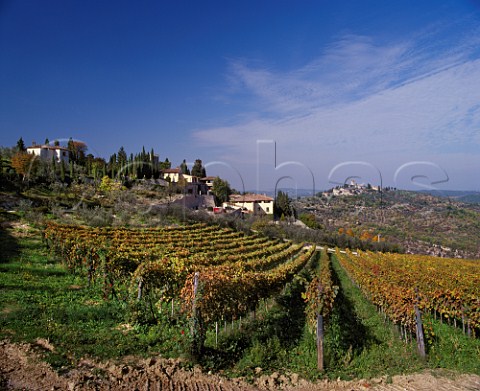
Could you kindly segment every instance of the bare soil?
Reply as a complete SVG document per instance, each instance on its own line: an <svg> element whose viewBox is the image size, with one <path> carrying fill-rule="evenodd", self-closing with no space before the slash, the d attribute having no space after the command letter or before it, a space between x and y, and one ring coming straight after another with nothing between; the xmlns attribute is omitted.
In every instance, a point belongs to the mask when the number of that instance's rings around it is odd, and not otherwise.
<svg viewBox="0 0 480 391"><path fill-rule="evenodd" d="M141 391L158 390L209 391L222 391L239 390L243 391L256 390L322 391L331 390L341 391L364 390L392 391L397 390L433 390L437 391L448 390L480 390L480 376L454 373L438 370L409 375L395 376L389 380L386 376L370 380L342 381L322 381L311 383L299 378L298 374L278 374L260 375L253 384L249 384L242 379L228 379L215 374L205 373L198 367L186 370L180 360L157 358L144 359L132 357L128 357L118 361L99 362L87 359L81 360L74 368L67 371L57 372L48 364L42 360L42 353L56 349L48 341L39 339L33 344L15 344L5 340L0 342L0 390L67 390L71 391L90 390L137 390Z"/></svg>

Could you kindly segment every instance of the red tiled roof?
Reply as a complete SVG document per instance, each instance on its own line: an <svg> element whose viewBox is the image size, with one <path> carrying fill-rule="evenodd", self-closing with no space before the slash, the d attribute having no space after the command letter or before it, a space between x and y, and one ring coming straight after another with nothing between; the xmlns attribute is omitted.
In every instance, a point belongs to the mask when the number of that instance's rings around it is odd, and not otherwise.
<svg viewBox="0 0 480 391"><path fill-rule="evenodd" d="M59 150L63 150L67 151L69 149L61 146L39 145L34 145L26 148L29 149L34 149L38 148L42 149Z"/></svg>
<svg viewBox="0 0 480 391"><path fill-rule="evenodd" d="M266 201L268 202L273 201L273 198L269 197L265 195L257 194L249 194L241 195L235 194L230 196L230 201L233 202L255 202Z"/></svg>
<svg viewBox="0 0 480 391"><path fill-rule="evenodd" d="M169 169L165 169L164 168L163 173L176 173L180 174L181 172L182 171L178 168L171 168Z"/></svg>

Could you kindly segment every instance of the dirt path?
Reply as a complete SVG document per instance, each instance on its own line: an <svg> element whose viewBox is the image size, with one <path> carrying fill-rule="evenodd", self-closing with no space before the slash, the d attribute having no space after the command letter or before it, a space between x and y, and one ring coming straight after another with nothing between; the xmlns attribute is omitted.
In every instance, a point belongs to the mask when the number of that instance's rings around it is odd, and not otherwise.
<svg viewBox="0 0 480 391"><path fill-rule="evenodd" d="M13 344L6 341L0 342L0 390L67 390L71 391L90 390L136 390L140 391L161 390L202 391L261 390L320 391L332 390L341 391L371 390L384 391L394 391L403 390L414 391L433 390L437 391L480 390L480 377L475 375L454 375L440 371L393 377L392 382L388 385L386 377L372 380L362 380L350 382L338 381L323 381L313 384L300 379L294 373L288 376L275 373L268 376L260 376L257 380L255 386L248 384L241 380L234 380L223 378L217 375L204 373L197 367L190 370L182 369L179 360L156 359L152 358L146 359L125 358L119 363L100 363L84 359L73 369L60 375L40 359L40 351L54 349L47 341L38 340L36 344Z"/></svg>

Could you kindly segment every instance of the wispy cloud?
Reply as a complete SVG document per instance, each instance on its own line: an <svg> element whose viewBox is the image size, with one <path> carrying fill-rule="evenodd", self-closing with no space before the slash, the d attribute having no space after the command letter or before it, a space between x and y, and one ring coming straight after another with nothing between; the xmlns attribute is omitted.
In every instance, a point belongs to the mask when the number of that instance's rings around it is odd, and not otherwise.
<svg viewBox="0 0 480 391"><path fill-rule="evenodd" d="M332 162L339 158L372 156L389 161L395 155L404 159L419 159L421 155L438 156L463 150L467 153L480 154L480 57L476 51L479 43L478 35L462 36L449 41L433 39L438 33L434 31L425 36L394 43L379 43L372 37L348 35L330 44L318 58L300 68L282 72L265 66L251 66L247 60L230 61L230 80L234 89L249 97L253 108L248 120L241 121L233 125L197 130L194 135L198 140L228 151L225 156L242 156L245 161L251 161L255 152L255 139L272 138L285 147L290 159L306 159L312 164L319 160L316 156L329 157ZM475 153L472 144L479 147Z"/></svg>

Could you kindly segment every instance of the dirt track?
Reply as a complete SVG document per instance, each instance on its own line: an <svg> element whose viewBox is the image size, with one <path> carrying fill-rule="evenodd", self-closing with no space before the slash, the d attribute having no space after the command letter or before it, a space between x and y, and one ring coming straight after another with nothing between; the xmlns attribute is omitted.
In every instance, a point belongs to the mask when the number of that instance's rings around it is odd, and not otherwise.
<svg viewBox="0 0 480 391"><path fill-rule="evenodd" d="M7 390L137 390L141 391L158 390L209 391L252 390L273 390L282 389L295 391L334 390L340 391L363 390L393 391L398 390L433 390L437 391L450 390L480 390L480 377L475 375L458 375L446 374L439 371L433 373L427 372L405 376L395 376L389 385L385 378L349 382L339 381L323 381L313 384L300 379L295 374L287 375L274 374L267 376L260 376L253 386L241 380L232 380L223 378L217 375L204 373L199 369L188 370L182 369L178 360L154 359L125 359L120 363L100 363L87 360L83 360L73 369L61 375L56 372L47 364L41 360L38 352L44 349L49 350L53 348L46 341L38 340L36 345L24 344L13 344L6 341L0 342L0 390Z"/></svg>

